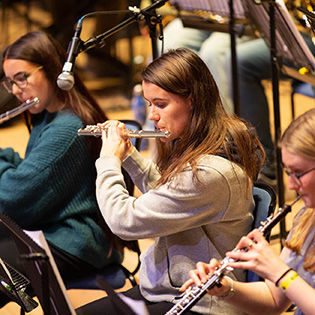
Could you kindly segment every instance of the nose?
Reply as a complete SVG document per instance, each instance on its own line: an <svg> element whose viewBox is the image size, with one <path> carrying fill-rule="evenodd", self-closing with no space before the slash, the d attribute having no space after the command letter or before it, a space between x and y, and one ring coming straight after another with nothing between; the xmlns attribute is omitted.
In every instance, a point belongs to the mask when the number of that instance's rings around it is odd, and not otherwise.
<svg viewBox="0 0 315 315"><path fill-rule="evenodd" d="M14 83L12 86L12 94L17 95L22 92L22 91L21 87L20 89L18 85Z"/></svg>
<svg viewBox="0 0 315 315"><path fill-rule="evenodd" d="M300 184L296 181L298 180L292 177L293 176L288 176L288 188L289 190L293 190L298 191L298 190L300 186Z"/></svg>
<svg viewBox="0 0 315 315"><path fill-rule="evenodd" d="M150 110L148 115L148 119L151 120L155 121L159 120L159 114L157 113L155 108L153 104L150 108Z"/></svg>

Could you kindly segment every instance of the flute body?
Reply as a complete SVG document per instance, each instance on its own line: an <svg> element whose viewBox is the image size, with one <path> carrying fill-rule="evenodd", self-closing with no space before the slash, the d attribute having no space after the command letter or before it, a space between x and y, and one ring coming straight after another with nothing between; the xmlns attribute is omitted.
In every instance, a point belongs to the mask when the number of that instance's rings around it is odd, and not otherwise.
<svg viewBox="0 0 315 315"><path fill-rule="evenodd" d="M186 311L190 309L207 293L207 290L212 288L219 283L224 275L233 270L233 268L229 267L228 264L236 260L226 257L220 262L219 266L207 281L200 286L192 286L185 291L183 297L164 315L179 315ZM286 216L291 210L292 205L296 203L300 199L300 195L289 205L284 205L283 208L279 208L275 214L270 216L264 221L263 221L258 229L261 232L265 235L270 232L272 228ZM240 250L234 249L235 252Z"/></svg>
<svg viewBox="0 0 315 315"><path fill-rule="evenodd" d="M39 99L36 96L34 99L28 100L23 103L17 107L4 113L0 115L0 124L1 124L6 121L7 121L25 111L38 103L39 103Z"/></svg>
<svg viewBox="0 0 315 315"><path fill-rule="evenodd" d="M127 136L131 138L166 138L170 136L170 134L167 130L167 132L157 131L151 130L153 131L143 130L136 130L126 129L125 131ZM106 130L106 128L102 128L98 126L94 125L88 125L84 128L78 130L78 135L81 136L81 135L86 136L94 136L98 137L103 135L102 134L103 130Z"/></svg>

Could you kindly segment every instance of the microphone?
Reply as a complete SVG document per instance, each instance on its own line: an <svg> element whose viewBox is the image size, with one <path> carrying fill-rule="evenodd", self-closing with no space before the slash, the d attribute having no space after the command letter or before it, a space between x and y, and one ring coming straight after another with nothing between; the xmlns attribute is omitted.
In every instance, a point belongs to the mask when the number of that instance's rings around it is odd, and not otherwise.
<svg viewBox="0 0 315 315"><path fill-rule="evenodd" d="M80 19L77 24L76 27L74 36L73 36L71 41L69 44L67 52L67 59L60 74L57 79L57 84L60 89L68 91L69 90L73 87L74 83L74 79L73 72L75 60L79 52L81 47L80 47L82 42L80 38L80 35L82 27L82 19Z"/></svg>

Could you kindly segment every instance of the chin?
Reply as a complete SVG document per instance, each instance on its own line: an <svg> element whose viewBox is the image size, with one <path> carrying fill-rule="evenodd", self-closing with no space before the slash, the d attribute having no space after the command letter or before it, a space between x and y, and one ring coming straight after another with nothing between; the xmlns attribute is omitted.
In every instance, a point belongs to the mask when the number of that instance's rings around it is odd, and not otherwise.
<svg viewBox="0 0 315 315"><path fill-rule="evenodd" d="M29 113L33 115L34 115L38 114L42 112L42 110L38 110L34 109L33 110L29 110Z"/></svg>
<svg viewBox="0 0 315 315"><path fill-rule="evenodd" d="M168 138L161 138L159 139L161 142L165 142L164 143L172 141L172 139Z"/></svg>

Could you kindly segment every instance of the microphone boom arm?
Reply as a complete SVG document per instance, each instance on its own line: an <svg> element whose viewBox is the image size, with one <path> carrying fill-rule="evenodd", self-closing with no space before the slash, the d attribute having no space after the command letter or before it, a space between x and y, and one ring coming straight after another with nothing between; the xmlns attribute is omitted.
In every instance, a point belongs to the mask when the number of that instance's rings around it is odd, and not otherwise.
<svg viewBox="0 0 315 315"><path fill-rule="evenodd" d="M77 23L74 35L72 39L73 39L69 45L67 53L68 56L72 56L75 58L82 50L82 45L84 42L80 39L80 35L81 33L83 20L81 18ZM71 72L72 64L74 62L67 60L63 68L63 71L66 71Z"/></svg>
<svg viewBox="0 0 315 315"><path fill-rule="evenodd" d="M129 6L129 9L133 11L134 15L128 18L127 19L116 26L105 32L101 34L91 38L84 42L82 42L77 53L79 53L87 50L94 47L103 42L104 39L110 36L119 31L130 24L136 21L140 20L147 15L151 14L150 11L154 10L164 5L168 0L158 0L151 5L141 10L135 7L131 8Z"/></svg>
<svg viewBox="0 0 315 315"><path fill-rule="evenodd" d="M67 58L65 62L61 73L57 79L57 86L63 90L69 91L73 87L74 83L74 77L73 72L75 60L78 54L91 48L103 42L105 38L106 38L112 35L133 22L139 20L144 17L148 21L158 21L154 24L153 22L149 23L151 29L150 34L152 41L153 57L155 58L157 54L156 42L155 38L153 39L155 33L156 24L159 23L159 18L155 13L155 9L164 5L167 0L158 0L143 10L138 9L137 7L129 8L134 14L130 17L116 26L106 32L91 38L86 41L85 42L81 40L80 35L82 28L83 19L96 13L89 13L81 17L78 21L75 29L75 33L68 47L67 54ZM151 30L154 26L154 32ZM157 19L153 19L154 16ZM159 25L161 26L161 22Z"/></svg>

